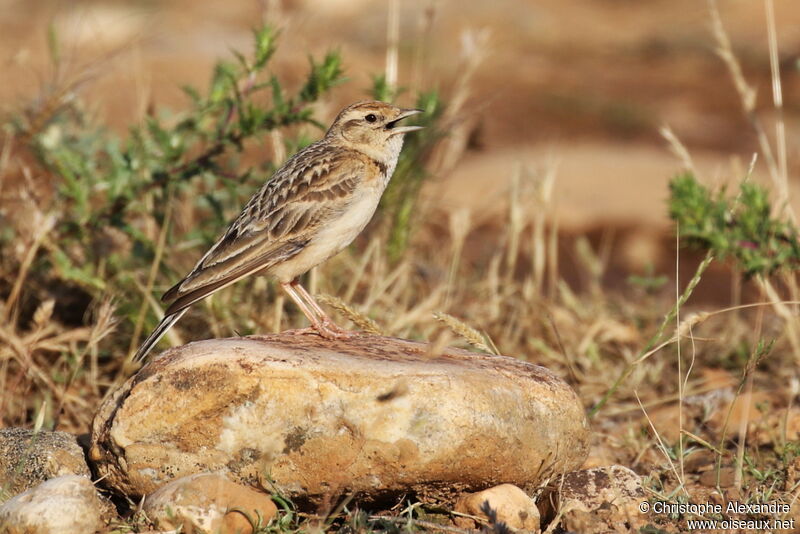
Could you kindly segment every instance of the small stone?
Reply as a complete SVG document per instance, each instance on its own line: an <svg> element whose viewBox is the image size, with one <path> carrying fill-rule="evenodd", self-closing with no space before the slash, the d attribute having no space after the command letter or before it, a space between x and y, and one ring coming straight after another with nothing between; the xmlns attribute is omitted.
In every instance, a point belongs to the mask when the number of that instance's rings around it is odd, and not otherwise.
<svg viewBox="0 0 800 534"><path fill-rule="evenodd" d="M760 446L772 445L778 447L785 442L795 442L800 441L800 408L794 406L784 407L780 407L776 404L772 404L773 408L769 410L759 418L755 424L755 431L753 436L748 437L748 442L757 444ZM766 406L766 403L760 406Z"/></svg>
<svg viewBox="0 0 800 534"><path fill-rule="evenodd" d="M734 468L730 467L723 467L718 470L716 469L710 469L703 472L698 481L705 486L712 487L729 488L733 486L735 482L736 472Z"/></svg>
<svg viewBox="0 0 800 534"><path fill-rule="evenodd" d="M183 477L163 486L145 499L144 511L159 529L174 530L187 534L203 532L213 532L217 534L251 534L253 530L251 523L242 512L247 513L253 521L261 520L261 526L266 525L278 509L267 494L231 482L222 475L209 473Z"/></svg>
<svg viewBox="0 0 800 534"><path fill-rule="evenodd" d="M106 510L90 479L76 475L67 475L48 480L35 487L17 495L0 506L0 534L93 534L104 527L103 516Z"/></svg>
<svg viewBox="0 0 800 534"><path fill-rule="evenodd" d="M734 396L730 402L721 402L708 419L708 424L713 430L720 431L726 427L729 432L737 432L742 425L746 424L748 434L756 429L760 421L765 420L765 407L780 405L779 395L774 391L753 391L751 395L743 394Z"/></svg>
<svg viewBox="0 0 800 534"><path fill-rule="evenodd" d="M704 389L709 390L729 390L737 386L738 379L729 371L724 369L714 368L704 368L700 370L700 374Z"/></svg>
<svg viewBox="0 0 800 534"><path fill-rule="evenodd" d="M557 510L561 509L561 527L567 531L579 532L583 534L604 534L610 532L632 532L647 524L649 517L641 513L639 507L647 498L638 475L624 466L612 466L576 471L554 479L552 485L539 501L543 516L548 520L553 520Z"/></svg>
<svg viewBox="0 0 800 534"><path fill-rule="evenodd" d="M699 449L689 453L684 462L684 470L688 473L703 473L714 468L717 457L713 452L707 449Z"/></svg>
<svg viewBox="0 0 800 534"><path fill-rule="evenodd" d="M485 519L489 519L483 509L484 503L497 513L497 519L513 529L535 532L539 532L540 522L539 511L532 499L522 490L516 486L509 484L504 484L478 492L464 495L457 501L454 510L459 513L471 515ZM476 528L475 522L468 518L458 516L455 520L456 525L462 528Z"/></svg>
<svg viewBox="0 0 800 534"><path fill-rule="evenodd" d="M6 499L36 486L49 479L71 474L89 477L90 472L85 460L84 453L74 436L65 432L37 431L20 428L0 428L0 490L4 490ZM0 493L0 502L5 497Z"/></svg>
<svg viewBox="0 0 800 534"><path fill-rule="evenodd" d="M313 335L273 335L202 341L170 349L144 367L102 405L94 419L90 457L105 483L132 498L151 493L173 479L201 472L221 472L234 482L254 487L266 472L287 497L318 502L335 493L351 492L362 497L387 497L412 492L450 502L460 493L507 483L533 487L549 476L579 468L587 454L589 431L582 404L573 390L547 369L514 358L447 349L432 357L428 344L364 334L348 340L325 340Z"/></svg>

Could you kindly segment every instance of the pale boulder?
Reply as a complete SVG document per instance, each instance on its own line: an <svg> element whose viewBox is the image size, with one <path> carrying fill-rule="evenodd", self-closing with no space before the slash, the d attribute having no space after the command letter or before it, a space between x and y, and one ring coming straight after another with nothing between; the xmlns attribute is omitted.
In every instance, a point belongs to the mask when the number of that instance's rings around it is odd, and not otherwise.
<svg viewBox="0 0 800 534"><path fill-rule="evenodd" d="M432 356L429 344L365 335L350 340L328 341L312 335L275 335L196 342L167 351L142 369L102 405L94 421L90 457L107 484L133 497L150 493L171 480L200 472L222 472L235 482L257 486L266 472L286 496L318 500L329 494L346 491L375 496L411 492L444 500L464 491L476 490L506 482L533 487L549 476L580 467L588 451L588 427L581 403L572 389L545 368L508 357L484 355L451 348Z"/></svg>
<svg viewBox="0 0 800 534"><path fill-rule="evenodd" d="M93 534L104 527L103 517L106 511L106 507L98 495L90 479L76 475L67 475L51 479L10 499L0 506L0 534Z"/></svg>
<svg viewBox="0 0 800 534"><path fill-rule="evenodd" d="M154 522L157 527L163 530L178 530L185 534L212 532L216 534L253 534L252 524L243 513L248 515L252 521L260 522L261 526L266 525L278 510L268 494L228 481L223 475L209 473L193 475L175 480L163 486L145 499L144 510L148 518Z"/></svg>

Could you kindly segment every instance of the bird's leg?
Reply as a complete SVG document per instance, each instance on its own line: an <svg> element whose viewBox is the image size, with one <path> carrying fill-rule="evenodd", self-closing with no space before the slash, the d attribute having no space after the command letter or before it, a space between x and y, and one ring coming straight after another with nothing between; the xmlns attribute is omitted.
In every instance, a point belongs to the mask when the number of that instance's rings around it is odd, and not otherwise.
<svg viewBox="0 0 800 534"><path fill-rule="evenodd" d="M353 333L336 325L333 320L329 317L316 301L310 293L309 294L296 278L291 284L296 291L303 297L305 301L316 313L326 328L336 331L340 334L344 334L348 336L352 335Z"/></svg>
<svg viewBox="0 0 800 534"><path fill-rule="evenodd" d="M330 318L307 290L295 279L290 284L293 288L310 308L314 311L320 322L314 326L322 336L327 338L346 339L354 336L356 334L340 327Z"/></svg>
<svg viewBox="0 0 800 534"><path fill-rule="evenodd" d="M352 337L352 333L337 326L327 315L308 292L302 287L296 279L291 282L287 283L280 282L283 288L295 302L311 323L311 327L303 329L289 331L288 333L296 334L315 333L326 339L345 339Z"/></svg>
<svg viewBox="0 0 800 534"><path fill-rule="evenodd" d="M320 323L322 320L313 307L310 307L300 294L296 291L294 283L288 283L280 282L281 286L297 305L312 324Z"/></svg>

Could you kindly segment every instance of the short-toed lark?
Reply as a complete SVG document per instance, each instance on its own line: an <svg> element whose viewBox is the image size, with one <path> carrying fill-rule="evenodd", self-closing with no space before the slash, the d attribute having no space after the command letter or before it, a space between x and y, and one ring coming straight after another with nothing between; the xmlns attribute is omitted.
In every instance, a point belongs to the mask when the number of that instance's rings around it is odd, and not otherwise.
<svg viewBox="0 0 800 534"><path fill-rule="evenodd" d="M194 303L248 275L256 273L274 276L310 321L313 329L326 339L350 337L350 333L334 324L312 297L298 282L298 277L348 246L371 219L396 166L405 134L422 128L418 126L397 126L400 120L420 112L415 109L403 109L383 102L369 101L354 104L341 111L324 137L293 156L259 190L248 202L241 213L186 277L164 294L162 300L173 301L159 324L137 351L134 360L143 359L163 335Z"/></svg>

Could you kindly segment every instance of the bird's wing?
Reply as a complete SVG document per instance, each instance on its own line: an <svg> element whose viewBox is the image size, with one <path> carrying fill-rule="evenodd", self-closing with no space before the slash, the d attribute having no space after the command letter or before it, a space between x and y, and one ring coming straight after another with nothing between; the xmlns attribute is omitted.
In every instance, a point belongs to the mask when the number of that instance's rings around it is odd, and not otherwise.
<svg viewBox="0 0 800 534"><path fill-rule="evenodd" d="M189 275L164 294L162 300L175 300L165 313L175 313L210 294L252 273L270 268L290 259L301 251L314 235L316 229L345 210L364 174L365 164L346 150L312 145L289 160L249 201L240 215L221 237L201 259Z"/></svg>

